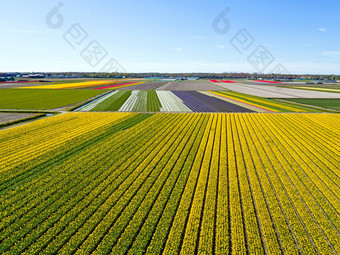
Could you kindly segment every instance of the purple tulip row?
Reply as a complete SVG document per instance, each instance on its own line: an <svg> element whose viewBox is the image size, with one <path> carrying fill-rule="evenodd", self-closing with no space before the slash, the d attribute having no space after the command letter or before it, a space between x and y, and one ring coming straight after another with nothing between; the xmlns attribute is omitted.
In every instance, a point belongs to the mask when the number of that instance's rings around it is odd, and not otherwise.
<svg viewBox="0 0 340 255"><path fill-rule="evenodd" d="M195 91L173 91L173 93L183 101L185 105L193 111L196 112L254 112L250 110L240 106L227 102L217 98L206 95L203 94Z"/></svg>
<svg viewBox="0 0 340 255"><path fill-rule="evenodd" d="M217 110L215 108L211 107L203 102L198 101L196 98L191 95L191 91L172 91L172 93L173 93L183 101L185 105L189 108L194 112L217 112Z"/></svg>

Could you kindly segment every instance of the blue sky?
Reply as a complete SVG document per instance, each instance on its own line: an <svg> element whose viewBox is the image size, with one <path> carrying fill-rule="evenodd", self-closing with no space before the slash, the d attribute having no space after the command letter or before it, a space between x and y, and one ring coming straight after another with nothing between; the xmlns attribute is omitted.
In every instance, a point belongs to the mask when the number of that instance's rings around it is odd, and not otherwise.
<svg viewBox="0 0 340 255"><path fill-rule="evenodd" d="M162 0L136 1L138 0L98 1L88 0L58 1L35 0L31 1L15 0L17 1L0 0L1 11L0 20L1 29L0 42L1 49L0 62L0 71L25 71L29 72L48 71L99 71L113 57L127 72L254 72L259 71L247 59L261 44L272 55L273 61L263 69L264 74L270 72L280 63L291 73L309 73L340 74L340 14L340 3L336 1L295 1L287 0L283 1L255 0L238 1L232 0L226 1L214 0L210 1L176 0L168 1ZM94 67L81 58L81 52L94 39L108 52L105 58ZM65 41L64 36L73 24L79 24L88 36L74 49ZM239 29L244 29L253 39L253 43L240 53L231 45L230 40L237 38ZM64 21L58 28L52 29L46 22L47 16L61 1L64 5L57 10ZM227 27L221 22L216 22L218 28L227 28L218 34L212 23L223 12ZM49 19L52 23L58 20L53 14Z"/></svg>

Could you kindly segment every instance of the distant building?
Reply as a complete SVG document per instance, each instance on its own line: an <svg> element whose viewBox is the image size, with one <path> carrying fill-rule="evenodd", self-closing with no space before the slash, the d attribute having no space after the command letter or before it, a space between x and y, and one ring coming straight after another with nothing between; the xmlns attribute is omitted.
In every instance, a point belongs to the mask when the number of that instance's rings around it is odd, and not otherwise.
<svg viewBox="0 0 340 255"><path fill-rule="evenodd" d="M329 83L336 83L336 81L331 79L328 79L324 82Z"/></svg>
<svg viewBox="0 0 340 255"><path fill-rule="evenodd" d="M27 78L43 78L46 76L42 74L31 74L27 76L29 77Z"/></svg>
<svg viewBox="0 0 340 255"><path fill-rule="evenodd" d="M29 78L34 79L41 78L45 78L45 75L41 74L29 74L27 75L22 75L22 78Z"/></svg>
<svg viewBox="0 0 340 255"><path fill-rule="evenodd" d="M277 81L282 82L291 82L294 80L290 79L280 78L281 79L277 79Z"/></svg>
<svg viewBox="0 0 340 255"><path fill-rule="evenodd" d="M177 79L173 78L165 78L160 81L175 81Z"/></svg>
<svg viewBox="0 0 340 255"><path fill-rule="evenodd" d="M13 81L15 81L14 77L0 77L0 82Z"/></svg>

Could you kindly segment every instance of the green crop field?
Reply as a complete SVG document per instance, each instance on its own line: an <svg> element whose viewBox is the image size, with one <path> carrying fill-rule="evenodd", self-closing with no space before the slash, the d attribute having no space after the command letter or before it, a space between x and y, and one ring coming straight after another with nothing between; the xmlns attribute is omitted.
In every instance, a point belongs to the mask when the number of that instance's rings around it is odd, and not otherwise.
<svg viewBox="0 0 340 255"><path fill-rule="evenodd" d="M298 89L302 87L304 88L319 89L321 90L326 89L330 89L329 92L332 92L332 88L334 90L339 90L340 88L340 84L337 83L333 84L329 83L331 84L323 83L325 84L294 84L286 83L283 85L278 84L277 86L281 87L292 88L298 88Z"/></svg>
<svg viewBox="0 0 340 255"><path fill-rule="evenodd" d="M301 98L297 99L285 99L285 100L293 102L295 102L308 105L315 106L332 109L339 110L340 110L340 99L310 99Z"/></svg>
<svg viewBox="0 0 340 255"><path fill-rule="evenodd" d="M139 91L139 94L135 104L133 107L132 111L139 112L145 112L149 111L154 112L160 111L161 104L159 99L156 93L156 91L151 90L149 91Z"/></svg>
<svg viewBox="0 0 340 255"><path fill-rule="evenodd" d="M103 91L93 90L50 90L28 89L0 89L0 109L22 109L39 110L43 110L52 109L68 105L86 100L92 97L103 93Z"/></svg>
<svg viewBox="0 0 340 255"><path fill-rule="evenodd" d="M340 174L339 170L340 114L319 114L213 113L165 113L149 114L127 113L85 113L73 112L42 119L26 125L0 131L0 254L199 254L340 254Z"/></svg>
<svg viewBox="0 0 340 255"><path fill-rule="evenodd" d="M148 91L147 100L147 111L152 112L159 112L161 107L162 107L161 103L157 95L156 91Z"/></svg>
<svg viewBox="0 0 340 255"><path fill-rule="evenodd" d="M114 95L109 97L110 100L105 100L101 103L92 108L91 111L118 111L120 108L124 103L130 96L131 95L131 91L118 91L113 94Z"/></svg>
<svg viewBox="0 0 340 255"><path fill-rule="evenodd" d="M130 97L133 94L132 91L125 90L121 90L117 91L114 91L110 93L95 101L85 105L76 110L85 111L119 111L124 104L126 110L137 112L159 112L161 107L160 101L155 91L151 90L149 91L143 90L135 91L135 99L132 99L130 103L129 100L125 105L125 103Z"/></svg>

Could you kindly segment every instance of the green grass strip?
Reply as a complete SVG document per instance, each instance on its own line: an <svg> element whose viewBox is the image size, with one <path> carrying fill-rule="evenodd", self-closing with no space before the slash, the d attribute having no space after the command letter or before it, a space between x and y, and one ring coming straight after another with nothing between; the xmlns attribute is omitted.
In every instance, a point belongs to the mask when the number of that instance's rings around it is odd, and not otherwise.
<svg viewBox="0 0 340 255"><path fill-rule="evenodd" d="M121 90L123 91L119 91L115 94L104 101L100 103L95 107L90 111L118 111L120 108L129 97L131 95L131 91L125 91Z"/></svg>
<svg viewBox="0 0 340 255"><path fill-rule="evenodd" d="M146 112L147 110L147 91L144 91L142 90L138 92L138 97L136 102L132 110L133 111L142 112Z"/></svg>
<svg viewBox="0 0 340 255"><path fill-rule="evenodd" d="M147 92L147 111L150 112L159 112L161 107L161 104L156 92L157 91L152 90Z"/></svg>
<svg viewBox="0 0 340 255"><path fill-rule="evenodd" d="M340 110L340 99L310 99L302 98L299 98L295 99L285 99L285 101L290 101L303 104L320 107L327 108L331 109Z"/></svg>
<svg viewBox="0 0 340 255"><path fill-rule="evenodd" d="M0 109L24 109L45 110L57 108L86 100L87 99L95 96L102 93L102 91L94 90L57 90L35 89L0 89Z"/></svg>
<svg viewBox="0 0 340 255"><path fill-rule="evenodd" d="M28 121L31 121L42 117L46 115L44 114L39 114L39 115L28 117L22 119L11 121L4 123L0 124L0 128L1 128L12 125L17 124Z"/></svg>

